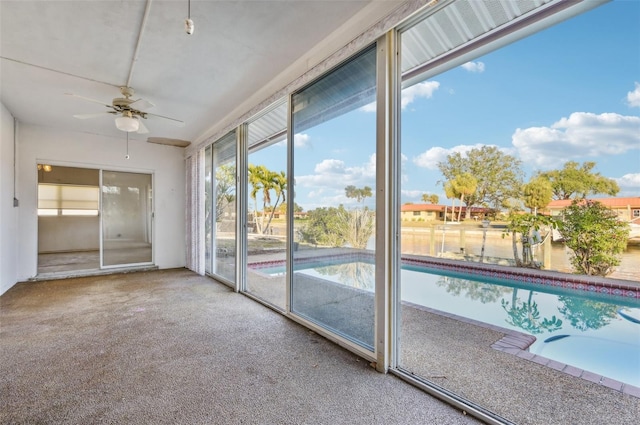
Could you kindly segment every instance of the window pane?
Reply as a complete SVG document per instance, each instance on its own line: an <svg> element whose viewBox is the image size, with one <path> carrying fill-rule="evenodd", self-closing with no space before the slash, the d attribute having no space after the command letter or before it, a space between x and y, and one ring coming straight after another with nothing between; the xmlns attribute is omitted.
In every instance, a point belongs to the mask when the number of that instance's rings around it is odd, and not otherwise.
<svg viewBox="0 0 640 425"><path fill-rule="evenodd" d="M205 221L204 225L205 231L205 273L212 273L213 268L212 265L213 258L212 254L213 240L212 226L213 216L213 174L212 169L213 165L212 160L212 153L213 147L211 145L205 149L205 161L204 170L205 174L204 178L205 188Z"/></svg>
<svg viewBox="0 0 640 425"><path fill-rule="evenodd" d="M402 92L401 132L402 136L401 227L400 316L399 369L451 392L516 423L562 422L559 412L571 411L576 423L597 423L602 418L592 417L591 405L599 402L598 391L606 385L585 383L585 379L619 388L640 385L638 328L620 316L640 308L638 300L612 296L604 286L584 284L593 292L578 289L579 283L603 280L576 275L570 259L573 254L568 243L552 242L552 231L543 218L560 216L571 200L538 199L530 195L543 185L524 187L540 174L551 179L572 160L578 167L595 160L598 174L620 184L636 173L640 122L637 109L631 109L640 73L638 53L637 16L640 6L633 2L611 2L553 27L435 75L427 71L420 82L412 74ZM417 39L433 41L434 29L450 21L464 29L462 8L510 7L524 2L455 1L423 23L401 34L403 59L426 58ZM621 263L610 276L639 282L639 247L629 244L620 255ZM625 206L616 211L603 194L588 193L611 207L615 220L628 220L637 190L621 188L617 200ZM577 172L562 174L573 184L586 181ZM434 61L447 48L432 42ZM588 37L597 26L603 35L595 42ZM548 403L540 403L539 388L545 388ZM527 227L525 220L539 220L539 228ZM449 28L450 41L457 45L455 30ZM618 149L610 149L614 139Z"/></svg>
<svg viewBox="0 0 640 425"><path fill-rule="evenodd" d="M152 234L151 223L152 201L151 175L134 173L107 171L103 171L102 217L103 229L103 265L107 266L125 264L148 263L152 262Z"/></svg>
<svg viewBox="0 0 640 425"><path fill-rule="evenodd" d="M287 103L283 101L268 112L248 123L249 154L248 183L248 253L247 291L282 310L286 308L286 276L284 269L286 258L287 225L286 220L288 204L286 171L287 165L287 143L286 139ZM279 270L275 273L261 268L267 262Z"/></svg>
<svg viewBox="0 0 640 425"><path fill-rule="evenodd" d="M294 154L295 204L300 210L295 214L292 292L292 311L301 316L372 351L374 340L374 301L375 279L373 260L375 252L375 186L376 122L375 107L371 107L376 95L376 50L372 47L308 87L293 95Z"/></svg>
<svg viewBox="0 0 640 425"><path fill-rule="evenodd" d="M236 135L235 130L213 144L212 161L214 183L212 189L212 205L213 221L211 229L213 237L213 244L211 254L214 259L212 266L212 273L222 277L231 283L235 281L236 272L235 268L236 248Z"/></svg>

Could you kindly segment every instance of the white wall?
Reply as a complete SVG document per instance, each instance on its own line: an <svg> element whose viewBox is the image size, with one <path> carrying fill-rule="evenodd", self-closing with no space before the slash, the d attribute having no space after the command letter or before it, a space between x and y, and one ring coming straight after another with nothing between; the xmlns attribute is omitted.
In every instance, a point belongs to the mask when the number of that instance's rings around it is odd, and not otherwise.
<svg viewBox="0 0 640 425"><path fill-rule="evenodd" d="M43 253L81 251L99 250L99 225L100 218L96 216L40 216L38 219L38 252Z"/></svg>
<svg viewBox="0 0 640 425"><path fill-rule="evenodd" d="M155 216L153 231L154 237L155 264L161 268L185 267L184 235L185 195L185 175L183 150L179 148L147 143L145 138L138 136L143 140L130 140L129 147L130 160L125 159L126 144L123 133L122 139L112 138L83 133L77 133L28 124L19 124L18 156L18 197L20 201L20 212L18 220L18 261L17 280L22 281L34 277L37 273L38 234L37 229L37 163L75 167L100 168L111 170L152 173L154 177L153 181Z"/></svg>
<svg viewBox="0 0 640 425"><path fill-rule="evenodd" d="M0 103L0 294L2 294L17 282L17 257L15 247L17 239L17 224L19 208L14 208L13 203L14 175L14 128L13 117L4 105Z"/></svg>

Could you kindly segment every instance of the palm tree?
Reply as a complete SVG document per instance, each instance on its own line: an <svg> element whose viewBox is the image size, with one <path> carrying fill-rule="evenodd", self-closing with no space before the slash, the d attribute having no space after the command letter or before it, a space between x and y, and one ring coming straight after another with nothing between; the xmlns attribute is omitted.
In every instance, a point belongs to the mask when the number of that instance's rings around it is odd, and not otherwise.
<svg viewBox="0 0 640 425"><path fill-rule="evenodd" d="M439 202L439 198L438 196L434 194L430 194L424 193L422 196L421 200L426 203L435 204L436 204Z"/></svg>
<svg viewBox="0 0 640 425"><path fill-rule="evenodd" d="M271 211L269 218L264 230L266 233L269 228L278 206L286 201L287 179L284 171L279 172L271 172L270 170L266 177L267 177L269 190L274 190L276 196L276 200Z"/></svg>
<svg viewBox="0 0 640 425"><path fill-rule="evenodd" d="M539 334L545 331L552 332L561 329L563 322L554 315L550 319L546 318L540 318L540 314L537 303L533 299L533 291L529 290L528 298L526 302L522 301L520 306L517 294L518 288L514 288L512 294L512 299L511 303L503 299L501 301L502 308L507 312L508 316L506 322L513 326L520 328L532 334Z"/></svg>
<svg viewBox="0 0 640 425"><path fill-rule="evenodd" d="M456 190L456 189L452 181L449 181L444 183L444 188L447 199L452 199L452 220L456 219L455 218L455 200L460 196Z"/></svg>
<svg viewBox="0 0 640 425"><path fill-rule="evenodd" d="M250 196L254 201L255 209L254 220L257 232L263 234L267 232L274 216L277 208L280 204L286 201L287 178L284 171L278 172L271 171L265 165L249 165L248 169L249 173L249 182L252 187L250 192ZM258 194L262 194L262 207L260 216L258 220ZM272 205L272 190L276 196L274 205ZM268 220L265 225L265 219L268 209L270 213Z"/></svg>
<svg viewBox="0 0 640 425"><path fill-rule="evenodd" d="M249 195L254 202L254 222L256 226L256 231L259 233L263 233L259 223L257 215L258 215L258 208L257 195L263 190L264 186L264 180L263 176L266 169L266 167L262 166L257 166L250 164L248 167L248 179L251 186L251 190Z"/></svg>
<svg viewBox="0 0 640 425"><path fill-rule="evenodd" d="M451 183L456 193L460 195L460 210L458 214L458 221L461 221L462 206L464 202L465 195L472 195L476 191L478 183L477 179L473 175L466 172L455 176ZM471 211L469 207L466 210L465 218L469 220Z"/></svg>
<svg viewBox="0 0 640 425"><path fill-rule="evenodd" d="M355 198L359 202L364 202L365 199L372 196L372 190L370 186L365 186L362 188L357 188L352 185L348 185L350 186L345 187L345 195L349 198Z"/></svg>

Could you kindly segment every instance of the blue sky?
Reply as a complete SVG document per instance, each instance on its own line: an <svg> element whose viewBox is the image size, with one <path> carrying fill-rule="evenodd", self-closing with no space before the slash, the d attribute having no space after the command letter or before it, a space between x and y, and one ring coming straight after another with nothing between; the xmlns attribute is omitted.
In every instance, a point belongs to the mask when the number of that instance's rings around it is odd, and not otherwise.
<svg viewBox="0 0 640 425"><path fill-rule="evenodd" d="M619 0L607 4L403 90L402 131L402 202L420 202L422 193L434 193L440 196L440 203L450 203L438 182L443 178L436 165L452 152L463 152L482 145L493 145L521 160L526 180L536 171L561 168L565 161L596 161L598 172L617 181L621 189L619 196L640 196L640 1ZM344 196L344 187L348 185L375 187L375 115L371 108L365 107L296 135L296 202L306 210L321 206L355 203ZM251 155L250 163L263 163L275 171L286 170L286 149L281 143Z"/></svg>

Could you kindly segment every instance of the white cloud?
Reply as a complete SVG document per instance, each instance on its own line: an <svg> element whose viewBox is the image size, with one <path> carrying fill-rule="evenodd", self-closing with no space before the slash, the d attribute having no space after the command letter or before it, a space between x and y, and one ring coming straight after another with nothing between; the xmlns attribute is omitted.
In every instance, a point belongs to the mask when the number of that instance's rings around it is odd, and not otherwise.
<svg viewBox="0 0 640 425"><path fill-rule="evenodd" d="M400 155L401 163L401 181L402 183L406 183L409 181L409 177L407 173L406 172L406 164L408 160L408 158L405 154L401 153Z"/></svg>
<svg viewBox="0 0 640 425"><path fill-rule="evenodd" d="M440 87L440 83L436 81L428 81L416 84L406 89L402 90L401 95L401 108L404 109L418 98L426 98L428 99L432 97L434 92ZM372 102L360 108L361 111L366 112L376 112L376 103Z"/></svg>
<svg viewBox="0 0 640 425"><path fill-rule="evenodd" d="M310 146L310 136L307 134L303 133L299 133L294 135L294 146L297 147L306 147Z"/></svg>
<svg viewBox="0 0 640 425"><path fill-rule="evenodd" d="M294 135L294 146L297 147L307 147L311 146L310 140L310 136L307 134L303 133L299 133ZM275 144L275 146L284 147L288 146L287 145L287 139L285 139Z"/></svg>
<svg viewBox="0 0 640 425"><path fill-rule="evenodd" d="M467 62L463 64L462 63L461 67L470 72L476 73L480 73L484 72L485 68L485 64L482 62Z"/></svg>
<svg viewBox="0 0 640 425"><path fill-rule="evenodd" d="M432 170L438 170L437 164L440 162L446 161L447 156L457 152L466 157L466 153L473 149L478 149L487 145L481 144L476 144L474 145L459 145L452 148L433 147L417 156L413 158L413 162L420 167L426 168Z"/></svg>
<svg viewBox="0 0 640 425"><path fill-rule="evenodd" d="M403 197L415 199L421 199L422 194L426 192L425 191L415 190L401 190L401 195L402 193Z"/></svg>
<svg viewBox="0 0 640 425"><path fill-rule="evenodd" d="M618 184L622 192L629 193L629 196L638 196L640 193L640 173L629 173L631 174L626 174L619 178L613 178Z"/></svg>
<svg viewBox="0 0 640 425"><path fill-rule="evenodd" d="M524 163L544 169L554 168L561 165L568 160L582 160L586 157L597 157L605 155L618 155L640 147L640 117L627 116L611 113L596 114L583 112L574 112L567 118L563 118L549 127L532 127L524 129L517 128L512 137L512 143Z"/></svg>
<svg viewBox="0 0 640 425"><path fill-rule="evenodd" d="M341 203L346 204L357 202L355 200L345 197L344 188L349 185L353 185L357 187L362 187L366 186L375 187L375 174L376 154L371 154L366 162L356 166L347 166L343 160L335 159L326 159L320 162L315 165L313 174L300 176L296 176L296 184L299 195L306 191L306 197L313 200L313 205L336 205ZM311 208L310 204L305 204L305 208Z"/></svg>
<svg viewBox="0 0 640 425"><path fill-rule="evenodd" d="M376 102L374 101L360 108L361 111L366 112L376 112Z"/></svg>
<svg viewBox="0 0 640 425"><path fill-rule="evenodd" d="M640 83L636 82L635 83L635 88L634 90L627 93L627 102L628 106L633 107L640 107Z"/></svg>
<svg viewBox="0 0 640 425"><path fill-rule="evenodd" d="M411 103L418 98L426 98L428 99L432 97L434 92L440 87L440 83L436 81L428 81L416 84L406 89L402 90L401 99L401 108L403 109Z"/></svg>
<svg viewBox="0 0 640 425"><path fill-rule="evenodd" d="M345 165L344 161L336 159L326 159L321 162L317 164L314 169L314 172L318 174L345 174Z"/></svg>

